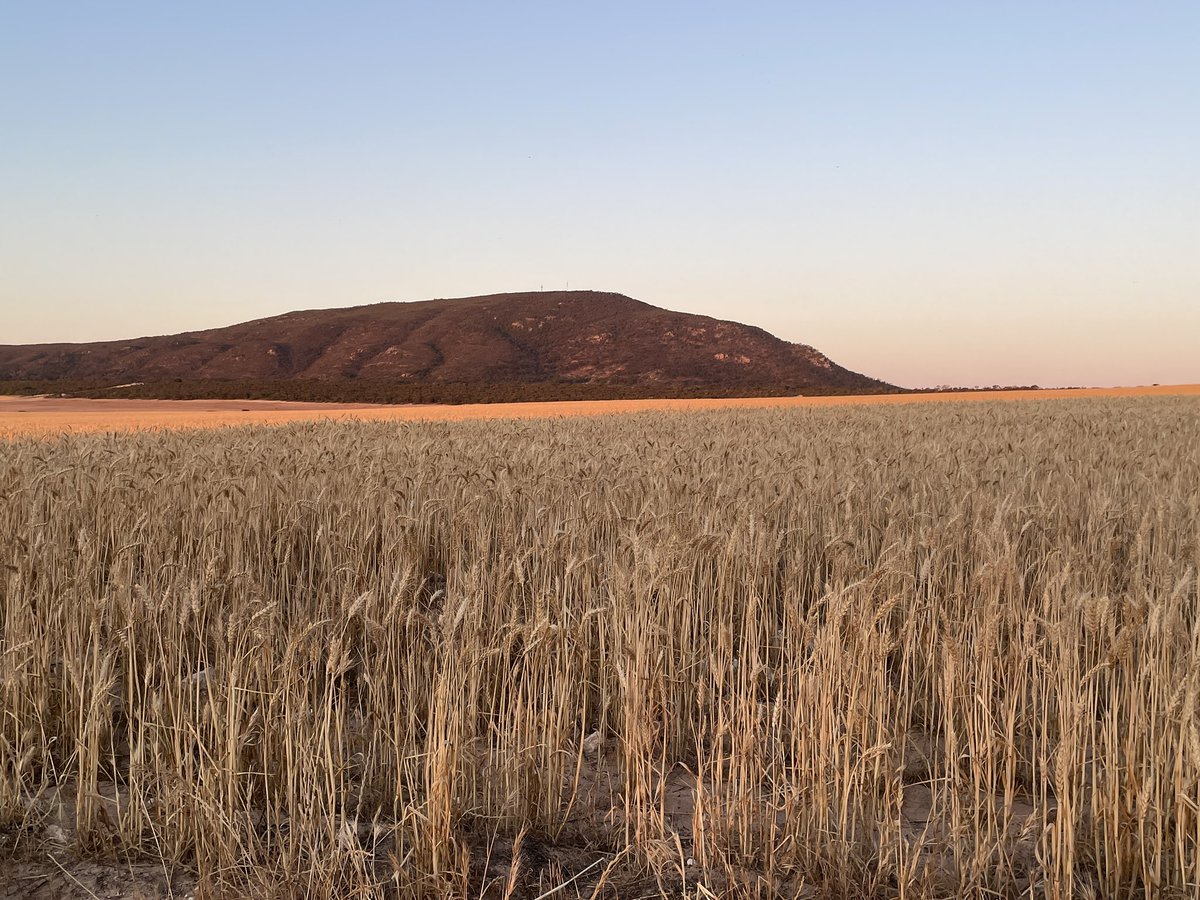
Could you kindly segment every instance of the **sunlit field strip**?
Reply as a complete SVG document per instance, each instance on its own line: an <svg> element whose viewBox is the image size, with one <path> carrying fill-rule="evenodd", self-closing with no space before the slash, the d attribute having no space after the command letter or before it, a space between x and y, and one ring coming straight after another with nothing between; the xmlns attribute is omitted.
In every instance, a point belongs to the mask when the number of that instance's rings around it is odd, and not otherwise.
<svg viewBox="0 0 1200 900"><path fill-rule="evenodd" d="M0 397L0 435L219 427L252 424L279 424L295 421L356 419L360 420L449 421L476 419L550 417L660 410L691 410L811 407L1033 399L1200 395L1200 384L1140 387L829 397L582 401L460 405L364 406L256 401L49 400L40 398Z"/></svg>

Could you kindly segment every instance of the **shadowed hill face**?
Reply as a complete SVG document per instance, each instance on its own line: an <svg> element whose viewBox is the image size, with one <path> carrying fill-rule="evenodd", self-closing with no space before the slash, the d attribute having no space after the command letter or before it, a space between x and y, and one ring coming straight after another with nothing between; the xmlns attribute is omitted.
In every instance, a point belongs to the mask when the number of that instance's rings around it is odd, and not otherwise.
<svg viewBox="0 0 1200 900"><path fill-rule="evenodd" d="M363 379L420 383L581 381L592 383L732 387L833 387L865 390L887 386L842 368L811 347L785 342L756 327L660 309L619 294L592 292L533 292L295 312L227 327L175 335L96 343L0 346L0 379L111 379L127 381L159 381L167 379Z"/></svg>

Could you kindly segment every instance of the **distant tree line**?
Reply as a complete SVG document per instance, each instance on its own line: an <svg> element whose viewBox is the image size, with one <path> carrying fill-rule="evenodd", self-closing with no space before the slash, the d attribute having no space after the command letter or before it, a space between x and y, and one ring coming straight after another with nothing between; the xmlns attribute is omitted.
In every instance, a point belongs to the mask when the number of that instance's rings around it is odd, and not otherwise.
<svg viewBox="0 0 1200 900"><path fill-rule="evenodd" d="M958 393L1012 391L1038 391L1044 389L1040 386L1035 384L1031 385L1003 385L995 384L990 386L984 385L979 385L967 387L962 386L940 385L929 387L910 389L909 393Z"/></svg>
<svg viewBox="0 0 1200 900"><path fill-rule="evenodd" d="M466 404L518 402L664 398L669 399L789 396L822 396L888 392L887 389L818 385L715 386L703 384L661 385L560 381L514 382L432 382L418 383L366 379L228 380L176 379L115 386L112 379L65 379L61 380L0 380L0 395L56 395L97 398L201 400L212 399L240 399L341 403L404 404ZM902 388L889 391L902 394Z"/></svg>

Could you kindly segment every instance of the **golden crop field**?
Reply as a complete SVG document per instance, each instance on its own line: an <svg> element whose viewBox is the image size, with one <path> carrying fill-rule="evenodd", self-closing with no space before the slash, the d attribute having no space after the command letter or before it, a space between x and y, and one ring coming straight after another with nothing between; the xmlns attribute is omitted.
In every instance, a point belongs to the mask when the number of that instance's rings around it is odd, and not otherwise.
<svg viewBox="0 0 1200 900"><path fill-rule="evenodd" d="M981 402L1039 399L1085 399L1111 397L1200 396L1200 383L1132 387L821 396L567 401L550 401L518 403L386 405L296 402L265 400L99 400L47 396L27 397L0 396L0 438L24 434L49 435L106 431L209 428L255 424L282 424L299 421L451 421L485 419L538 418L654 411L695 411L721 409L810 408L827 406Z"/></svg>
<svg viewBox="0 0 1200 900"><path fill-rule="evenodd" d="M745 409L495 421L355 422L15 438L0 446L0 896L107 896L132 884L146 896L416 897L1196 898L1200 878L1200 399L1142 398Z"/></svg>

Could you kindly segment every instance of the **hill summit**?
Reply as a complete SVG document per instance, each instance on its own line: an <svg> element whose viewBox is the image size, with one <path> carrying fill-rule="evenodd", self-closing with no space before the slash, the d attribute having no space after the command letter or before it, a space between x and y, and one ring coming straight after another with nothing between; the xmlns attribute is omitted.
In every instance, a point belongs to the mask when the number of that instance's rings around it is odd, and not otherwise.
<svg viewBox="0 0 1200 900"><path fill-rule="evenodd" d="M644 391L691 391L854 392L890 389L890 385L844 369L810 346L786 342L757 327L658 308L621 294L585 291L502 294L293 312L220 328L173 335L81 344L0 345L0 380L145 382L194 381L359 381L421 384L562 383L635 386Z"/></svg>

